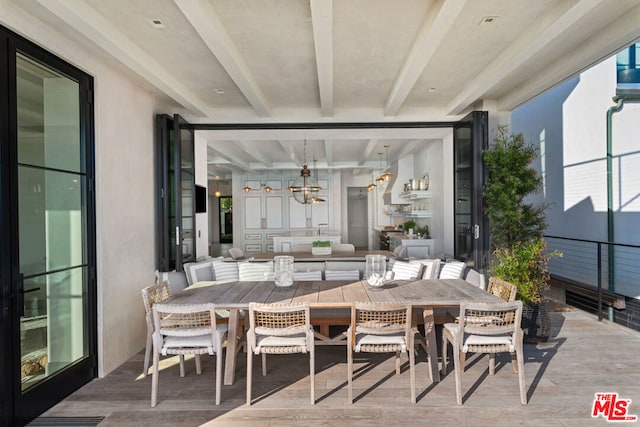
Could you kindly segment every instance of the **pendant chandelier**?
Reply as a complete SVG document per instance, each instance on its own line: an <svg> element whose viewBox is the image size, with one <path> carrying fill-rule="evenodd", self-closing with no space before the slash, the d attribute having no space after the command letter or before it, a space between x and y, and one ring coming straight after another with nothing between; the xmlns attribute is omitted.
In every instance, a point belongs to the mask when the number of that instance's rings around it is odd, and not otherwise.
<svg viewBox="0 0 640 427"><path fill-rule="evenodd" d="M308 168L306 157L306 140L304 146L304 161L303 166L300 172L300 175L289 188L289 189L293 194L295 200L302 204L309 204L314 202L314 199L318 199L318 194L320 187L316 178L312 176L311 172Z"/></svg>
<svg viewBox="0 0 640 427"><path fill-rule="evenodd" d="M382 175L376 179L376 181L377 185L378 185L382 184L385 180L384 175ZM379 165L382 172L382 152L380 152L378 153L379 157Z"/></svg>
<svg viewBox="0 0 640 427"><path fill-rule="evenodd" d="M221 197L221 193L219 189L219 182L216 181L216 189L214 194L217 198Z"/></svg>

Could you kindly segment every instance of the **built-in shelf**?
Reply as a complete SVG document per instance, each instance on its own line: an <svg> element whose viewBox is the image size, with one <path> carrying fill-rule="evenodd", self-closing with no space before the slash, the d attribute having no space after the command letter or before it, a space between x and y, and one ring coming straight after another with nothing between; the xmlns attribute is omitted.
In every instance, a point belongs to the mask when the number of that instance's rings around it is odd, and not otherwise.
<svg viewBox="0 0 640 427"><path fill-rule="evenodd" d="M405 192L400 194L400 197L404 199L413 200L431 198L431 192L428 190L411 190L413 191Z"/></svg>
<svg viewBox="0 0 640 427"><path fill-rule="evenodd" d="M405 212L404 216L407 217L429 218L433 215L431 211L417 210L413 210L415 211L411 211Z"/></svg>

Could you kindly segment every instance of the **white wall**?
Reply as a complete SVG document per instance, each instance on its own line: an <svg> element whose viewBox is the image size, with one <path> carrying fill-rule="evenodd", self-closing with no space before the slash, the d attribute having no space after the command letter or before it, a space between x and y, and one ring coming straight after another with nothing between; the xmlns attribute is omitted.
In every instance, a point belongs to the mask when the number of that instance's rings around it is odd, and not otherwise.
<svg viewBox="0 0 640 427"><path fill-rule="evenodd" d="M196 131L194 139L194 152L195 184L207 188L208 184L207 159L207 144L205 139L199 136ZM195 228L196 250L195 254L197 259L205 258L209 253L209 203L207 203L207 213L195 213ZM208 194L209 190L207 189Z"/></svg>
<svg viewBox="0 0 640 427"><path fill-rule="evenodd" d="M603 241L607 241L606 112L612 105L616 87L615 57L608 59L566 82L552 89L514 111L512 118L513 131L523 133L527 141L541 148L536 167L543 174L544 190L535 200L546 200L551 204L547 212L548 235ZM615 241L621 243L640 244L640 109L640 105L627 103L623 110L613 116L613 205L615 228ZM587 283L596 284L594 245L585 258L575 257L576 244L551 241L567 252L563 258L552 261L552 272ZM635 278L616 276L616 291L635 297L640 295ZM637 271L637 253L634 264L629 271Z"/></svg>
<svg viewBox="0 0 640 427"><path fill-rule="evenodd" d="M104 376L141 350L145 344L146 328L140 290L154 281L155 260L154 139L154 114L161 112L180 112L176 106L153 94L141 80L116 63L111 65L103 62L103 55L84 49L67 36L47 26L33 16L25 13L12 2L0 4L0 22L4 25L94 76L95 92L94 96L96 165L98 330L98 359L99 375Z"/></svg>

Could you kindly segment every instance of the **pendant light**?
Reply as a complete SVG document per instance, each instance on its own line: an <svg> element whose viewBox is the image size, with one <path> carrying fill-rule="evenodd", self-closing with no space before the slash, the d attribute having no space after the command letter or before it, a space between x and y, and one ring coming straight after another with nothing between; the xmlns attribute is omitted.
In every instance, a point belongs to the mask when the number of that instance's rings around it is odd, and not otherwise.
<svg viewBox="0 0 640 427"><path fill-rule="evenodd" d="M315 155L313 159L314 167L314 174L316 181L317 183L318 181L318 187L321 187L319 186L318 173L318 168L317 170ZM319 203L326 202L326 200L322 198L319 197L319 195L316 195L316 196L312 198L312 203Z"/></svg>
<svg viewBox="0 0 640 427"><path fill-rule="evenodd" d="M219 189L219 183L220 182L216 181L216 189L214 193L215 197L219 198L221 197L221 193Z"/></svg>
<svg viewBox="0 0 640 427"><path fill-rule="evenodd" d="M272 191L272 187L271 187L268 185L269 173L267 170L267 177L265 181L265 185L264 190L266 193L270 193Z"/></svg>
<svg viewBox="0 0 640 427"><path fill-rule="evenodd" d="M386 153L386 160L385 169L388 169L389 167L388 152L389 145L384 145ZM390 172L386 171L381 177L382 177L384 181L389 181L389 179L393 176Z"/></svg>
<svg viewBox="0 0 640 427"><path fill-rule="evenodd" d="M379 185L383 183L385 180L384 176L382 175L376 179L376 183ZM378 153L379 157L379 165L382 173L382 152L380 152Z"/></svg>
<svg viewBox="0 0 640 427"><path fill-rule="evenodd" d="M303 166L300 172L300 175L289 188L289 189L293 194L295 200L302 204L308 204L313 203L313 199L317 197L320 188L316 179L312 175L308 167L306 159L306 139L304 145L304 161Z"/></svg>

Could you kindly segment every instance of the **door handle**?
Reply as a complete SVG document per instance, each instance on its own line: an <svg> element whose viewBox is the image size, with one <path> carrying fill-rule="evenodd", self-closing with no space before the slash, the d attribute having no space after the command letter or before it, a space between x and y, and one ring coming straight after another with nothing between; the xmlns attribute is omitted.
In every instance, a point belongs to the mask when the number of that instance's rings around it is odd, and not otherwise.
<svg viewBox="0 0 640 427"><path fill-rule="evenodd" d="M479 239L480 235L480 228L478 224L475 224L474 227L474 239Z"/></svg>

